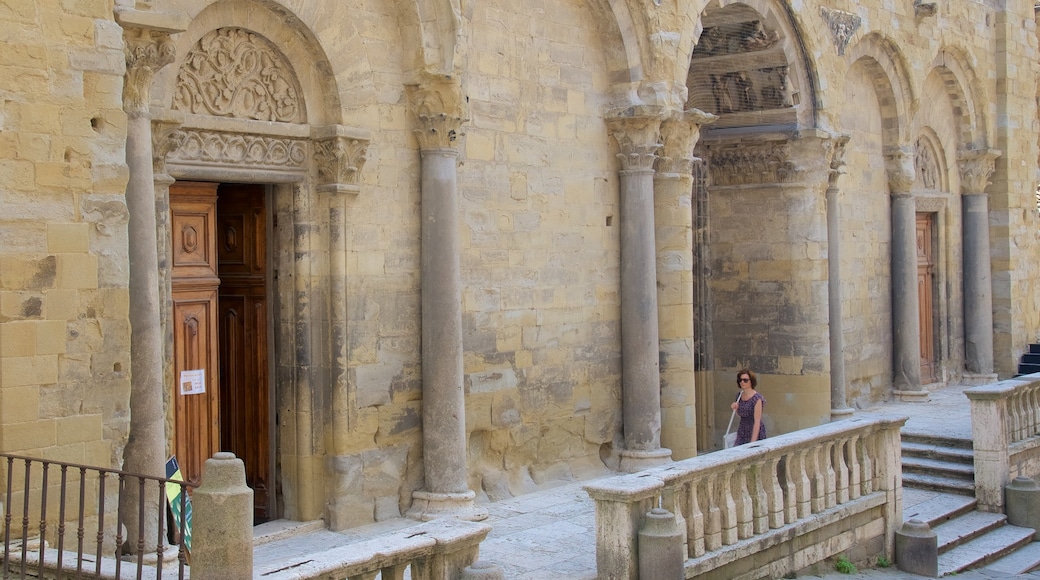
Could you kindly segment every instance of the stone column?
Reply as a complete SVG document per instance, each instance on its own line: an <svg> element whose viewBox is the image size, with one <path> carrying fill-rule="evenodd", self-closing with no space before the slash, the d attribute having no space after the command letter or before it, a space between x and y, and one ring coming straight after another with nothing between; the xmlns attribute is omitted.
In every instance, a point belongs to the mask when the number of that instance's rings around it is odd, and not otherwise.
<svg viewBox="0 0 1040 580"><path fill-rule="evenodd" d="M473 505L475 494L468 486L467 444L465 428L460 261L457 178L457 138L464 120L464 100L457 80L445 77L429 77L412 93L419 127L416 131L421 155L421 197L422 357L423 397L422 403L424 490L413 492L413 504L406 515L427 521L439 517L456 517L475 520L486 518L487 512Z"/></svg>
<svg viewBox="0 0 1040 580"><path fill-rule="evenodd" d="M692 108L661 124L663 144L654 175L654 215L655 221L657 294L658 300L659 336L662 419L661 444L672 450L676 460L695 456L697 450L694 365L693 291L693 213L691 203L693 180L693 150L699 138L701 126L712 122L718 117Z"/></svg>
<svg viewBox="0 0 1040 580"><path fill-rule="evenodd" d="M123 93L123 106L127 116L126 158L129 176L126 193L129 246L128 250L131 341L131 377L129 437L124 452L123 470L139 474L165 477L166 439L163 400L163 345L160 317L156 208L153 174L153 155L149 108L151 84L155 72L173 61L175 48L169 34L186 30L188 17L119 8L115 13L116 20L123 29L126 65ZM157 518L138 523L138 491L135 486L127 486L128 493L121 496L121 509L127 530L128 547L135 550L140 533L146 551L156 550ZM146 514L159 514L158 497L149 493L144 499Z"/></svg>
<svg viewBox="0 0 1040 580"><path fill-rule="evenodd" d="M826 193L827 211L829 343L830 351L831 421L838 420L851 416L855 410L848 407L846 395L846 382L844 354L841 277L841 243L839 191L837 180L843 175L845 147L849 140L849 135L840 135L834 142L829 165L828 186Z"/></svg>
<svg viewBox="0 0 1040 580"><path fill-rule="evenodd" d="M994 170L995 161L1000 153L992 150L969 151L960 156L960 167L962 202L965 342L965 377L971 384L986 384L997 380L994 371L993 332L992 277L991 273L988 199L985 189Z"/></svg>
<svg viewBox="0 0 1040 580"><path fill-rule="evenodd" d="M651 115L608 118L608 126L619 145L620 172L621 278L622 400L622 408L625 448L620 451L622 471L633 472L670 461L671 451L661 447L661 429L659 341L654 223L654 163L659 147L660 117Z"/></svg>
<svg viewBox="0 0 1040 580"><path fill-rule="evenodd" d="M910 191L915 175L912 155L905 149L899 148L886 152L886 168L891 199L892 238L891 243L891 279L893 346L893 391L900 399L910 401L926 401L929 394L921 388L919 307L916 243L916 211L915 202Z"/></svg>

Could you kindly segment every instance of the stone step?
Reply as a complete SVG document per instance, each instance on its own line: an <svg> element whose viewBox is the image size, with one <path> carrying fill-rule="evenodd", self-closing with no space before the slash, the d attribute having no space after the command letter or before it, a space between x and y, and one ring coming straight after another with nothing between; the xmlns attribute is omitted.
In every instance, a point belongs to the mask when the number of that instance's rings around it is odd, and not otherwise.
<svg viewBox="0 0 1040 580"><path fill-rule="evenodd" d="M935 528L942 523L962 515L972 512L977 504L977 500L972 496L944 493L914 489L904 489L903 497L904 501L904 521L911 519L917 519L928 524L931 528Z"/></svg>
<svg viewBox="0 0 1040 580"><path fill-rule="evenodd" d="M901 461L903 473L927 474L961 480L968 482L974 482L974 464L957 463L934 459L915 457L903 457Z"/></svg>
<svg viewBox="0 0 1040 580"><path fill-rule="evenodd" d="M959 449L972 450L972 439L942 436L926 432L916 432L908 430L905 428L901 430L901 443L912 443Z"/></svg>
<svg viewBox="0 0 1040 580"><path fill-rule="evenodd" d="M902 453L902 457L919 457L933 459L939 459L947 461L973 465L974 461L974 455L971 449L947 447L921 443L917 443L910 441L903 441L901 445Z"/></svg>
<svg viewBox="0 0 1040 580"><path fill-rule="evenodd" d="M1028 352L1031 353L1040 353L1040 343L1032 343L1028 345Z"/></svg>
<svg viewBox="0 0 1040 580"><path fill-rule="evenodd" d="M995 529L1003 525L1008 518L1003 514L976 511L972 511L963 515L939 524L932 528L937 537L938 553L942 554Z"/></svg>
<svg viewBox="0 0 1040 580"><path fill-rule="evenodd" d="M1025 353L1023 354L1020 362L1033 365L1040 365L1040 353Z"/></svg>
<svg viewBox="0 0 1040 580"><path fill-rule="evenodd" d="M1015 526L1005 525L964 543L946 552L939 555L939 576L955 574L968 569L977 568L996 560L1025 545L1031 541L1035 530Z"/></svg>
<svg viewBox="0 0 1040 580"><path fill-rule="evenodd" d="M985 568L985 570L1008 575L1020 575L1032 571L1040 566L1040 542L1031 542L1017 550L990 563Z"/></svg>
<svg viewBox="0 0 1040 580"><path fill-rule="evenodd" d="M968 495L974 497L975 489L974 483L967 482L959 480L927 474L911 473L904 473L902 477L904 487L910 487L963 495Z"/></svg>
<svg viewBox="0 0 1040 580"><path fill-rule="evenodd" d="M1017 371L1019 376L1026 375L1030 375L1036 373L1040 373L1040 364L1036 364L1024 363L1020 362Z"/></svg>

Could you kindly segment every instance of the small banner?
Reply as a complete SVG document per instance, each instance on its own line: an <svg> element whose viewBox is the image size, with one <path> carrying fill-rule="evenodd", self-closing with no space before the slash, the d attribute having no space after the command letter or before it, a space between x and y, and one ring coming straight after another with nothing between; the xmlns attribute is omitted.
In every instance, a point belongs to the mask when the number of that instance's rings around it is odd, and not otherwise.
<svg viewBox="0 0 1040 580"><path fill-rule="evenodd" d="M166 493L173 517L172 527L177 534L182 536L185 549L190 555L191 549L192 527L192 508L190 496L186 495L186 490L183 486L172 484L167 484ZM171 456L166 463L165 469L167 479L185 480L175 456ZM181 520L181 497L184 493L184 531L180 530Z"/></svg>

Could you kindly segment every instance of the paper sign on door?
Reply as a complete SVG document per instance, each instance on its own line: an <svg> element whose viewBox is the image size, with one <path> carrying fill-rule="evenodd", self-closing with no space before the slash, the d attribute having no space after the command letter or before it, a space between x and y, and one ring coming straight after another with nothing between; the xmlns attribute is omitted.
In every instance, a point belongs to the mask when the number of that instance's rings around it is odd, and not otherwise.
<svg viewBox="0 0 1040 580"><path fill-rule="evenodd" d="M192 395L205 393L205 369L197 369L193 370L185 370L180 372L180 395Z"/></svg>

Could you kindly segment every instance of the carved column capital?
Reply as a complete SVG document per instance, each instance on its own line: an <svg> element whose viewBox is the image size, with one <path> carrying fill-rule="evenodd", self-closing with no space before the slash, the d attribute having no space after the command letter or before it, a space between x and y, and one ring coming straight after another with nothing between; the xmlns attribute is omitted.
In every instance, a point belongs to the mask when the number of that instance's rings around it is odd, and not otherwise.
<svg viewBox="0 0 1040 580"><path fill-rule="evenodd" d="M169 35L186 30L189 18L182 14L176 15L129 9L117 9L115 13L116 22L123 28L124 48L126 67L123 94L123 107L129 116L134 117L147 115L152 79L157 71L174 60L176 50Z"/></svg>
<svg viewBox="0 0 1040 580"><path fill-rule="evenodd" d="M696 109L689 109L662 123L661 128L662 143L661 154L657 160L657 173L662 174L677 174L692 175L694 158L693 151L699 139L702 126L716 121L718 116Z"/></svg>
<svg viewBox="0 0 1040 580"><path fill-rule="evenodd" d="M157 176L166 174L166 157L175 151L184 143L186 136L185 132L180 129L182 122L175 120L152 118L151 123L152 151L153 163L153 174Z"/></svg>
<svg viewBox="0 0 1040 580"><path fill-rule="evenodd" d="M836 187L840 176L846 173L844 169L846 164L844 158L846 150L846 146L850 139L850 135L843 134L838 136L833 140L830 153L828 180L830 187Z"/></svg>
<svg viewBox="0 0 1040 580"><path fill-rule="evenodd" d="M453 77L442 75L426 75L420 83L413 88L411 96L412 105L419 127L415 130L419 143L420 149L454 148L456 139L462 135L461 128L466 121L465 100L459 81Z"/></svg>
<svg viewBox="0 0 1040 580"><path fill-rule="evenodd" d="M654 163L657 157L656 152L661 146L660 139L660 132L662 120L661 116L640 116L611 117L606 120L609 130L619 145L620 151L617 156L622 165L622 171L643 171L652 172Z"/></svg>
<svg viewBox="0 0 1040 580"><path fill-rule="evenodd" d="M990 149L963 151L958 158L959 164L961 188L962 195L978 195L983 194L995 169L995 160L1001 155L1001 151Z"/></svg>
<svg viewBox="0 0 1040 580"><path fill-rule="evenodd" d="M885 152L885 166L891 196L909 196L915 178L914 156L908 148L902 147L893 147Z"/></svg>
<svg viewBox="0 0 1040 580"><path fill-rule="evenodd" d="M314 136L314 161L318 175L317 191L325 193L351 193L355 194L360 192L360 173L367 159L367 152L370 141L368 135L358 131L350 131L338 126L325 134Z"/></svg>

